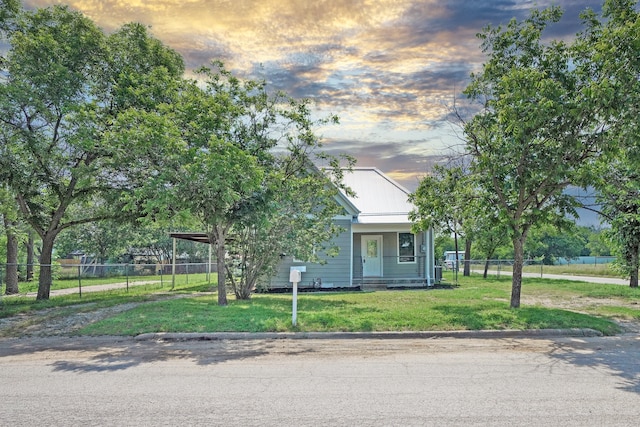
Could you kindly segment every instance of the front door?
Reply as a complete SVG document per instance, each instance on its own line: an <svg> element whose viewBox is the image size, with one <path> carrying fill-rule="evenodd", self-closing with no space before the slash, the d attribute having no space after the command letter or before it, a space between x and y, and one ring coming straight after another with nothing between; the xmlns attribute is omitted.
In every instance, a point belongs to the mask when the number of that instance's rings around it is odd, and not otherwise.
<svg viewBox="0 0 640 427"><path fill-rule="evenodd" d="M382 235L362 235L361 248L363 268L363 277L382 277Z"/></svg>

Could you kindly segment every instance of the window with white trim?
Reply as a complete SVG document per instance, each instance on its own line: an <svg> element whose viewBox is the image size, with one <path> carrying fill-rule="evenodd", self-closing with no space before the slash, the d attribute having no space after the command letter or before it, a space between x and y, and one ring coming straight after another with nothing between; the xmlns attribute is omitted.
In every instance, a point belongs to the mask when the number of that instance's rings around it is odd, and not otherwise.
<svg viewBox="0 0 640 427"><path fill-rule="evenodd" d="M415 244L415 235L411 233L398 233L398 263L416 263Z"/></svg>

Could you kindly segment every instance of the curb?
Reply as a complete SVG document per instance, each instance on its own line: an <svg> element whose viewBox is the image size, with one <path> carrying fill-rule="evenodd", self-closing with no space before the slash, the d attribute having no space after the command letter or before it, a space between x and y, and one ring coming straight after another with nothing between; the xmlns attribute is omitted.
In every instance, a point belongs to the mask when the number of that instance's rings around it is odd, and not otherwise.
<svg viewBox="0 0 640 427"><path fill-rule="evenodd" d="M423 339L446 338L485 338L489 339L502 338L534 338L557 337L603 337L602 333L593 329L583 328L572 328L570 329L543 329L521 330L489 330L467 331L431 331L409 332L285 332L281 333L273 332L227 332L205 333L148 333L137 335L134 339L138 341L204 341L227 340L254 340L301 339Z"/></svg>

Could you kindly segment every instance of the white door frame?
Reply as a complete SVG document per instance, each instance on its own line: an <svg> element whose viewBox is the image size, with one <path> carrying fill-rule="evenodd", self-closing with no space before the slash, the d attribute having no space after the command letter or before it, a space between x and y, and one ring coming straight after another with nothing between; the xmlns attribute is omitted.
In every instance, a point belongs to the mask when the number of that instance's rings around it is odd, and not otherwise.
<svg viewBox="0 0 640 427"><path fill-rule="evenodd" d="M361 235L361 254L363 277L383 277L383 235ZM368 251L368 242L373 240L376 240L376 257L371 257Z"/></svg>

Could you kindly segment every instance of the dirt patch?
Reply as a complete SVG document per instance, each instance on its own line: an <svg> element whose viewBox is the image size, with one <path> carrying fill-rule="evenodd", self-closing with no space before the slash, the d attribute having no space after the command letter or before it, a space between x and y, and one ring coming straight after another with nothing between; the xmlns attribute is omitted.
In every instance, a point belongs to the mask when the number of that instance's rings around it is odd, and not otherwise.
<svg viewBox="0 0 640 427"><path fill-rule="evenodd" d="M615 306L628 306L640 312L640 304L631 304L627 301L614 298L568 297L570 298L549 298L537 296L522 296L522 305L535 305L572 311L585 314L590 314L586 309L590 307ZM630 333L640 333L640 320L615 318L613 320L622 328L623 332Z"/></svg>
<svg viewBox="0 0 640 427"><path fill-rule="evenodd" d="M72 335L81 328L93 323L132 309L140 305L163 300L191 297L195 294L179 294L175 295L157 295L152 301L127 303L109 307L91 309L96 304L81 304L70 307L60 308L51 308L28 313L22 313L12 317L0 319L0 337L31 337L64 336ZM71 309L76 312L65 315L67 309Z"/></svg>

